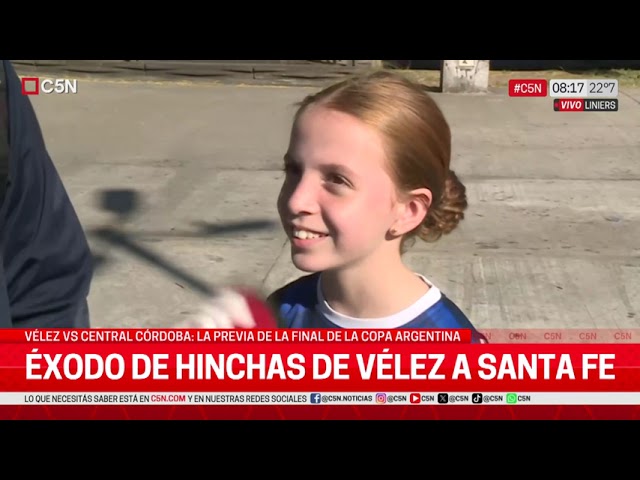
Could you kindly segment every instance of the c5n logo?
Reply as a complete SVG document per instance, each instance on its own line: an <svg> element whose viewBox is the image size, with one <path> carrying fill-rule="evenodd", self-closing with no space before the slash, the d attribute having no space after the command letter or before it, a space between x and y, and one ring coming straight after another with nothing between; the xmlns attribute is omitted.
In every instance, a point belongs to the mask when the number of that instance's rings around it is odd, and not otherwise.
<svg viewBox="0 0 640 480"><path fill-rule="evenodd" d="M21 79L22 89L22 95L28 95L51 94L74 94L78 93L78 85L76 79L67 79L59 78L53 79L49 78L29 77L24 77Z"/></svg>

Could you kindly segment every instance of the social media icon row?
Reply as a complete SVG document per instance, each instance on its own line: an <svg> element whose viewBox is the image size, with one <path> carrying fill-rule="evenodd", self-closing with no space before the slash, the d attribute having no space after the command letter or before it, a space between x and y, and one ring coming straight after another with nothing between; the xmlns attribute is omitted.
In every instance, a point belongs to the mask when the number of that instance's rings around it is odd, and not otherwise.
<svg viewBox="0 0 640 480"><path fill-rule="evenodd" d="M413 404L430 404L434 403L443 404L466 404L470 403L475 404L491 403L496 404L516 404L520 399L531 400L529 396L520 396L514 393L500 394L485 394L481 393L463 394L452 394L448 393L428 394L415 392L407 394L391 394L379 392L374 395L373 398L376 404L408 403ZM330 395L323 400L324 394L318 393L311 393L309 399L311 404L331 403L335 399Z"/></svg>
<svg viewBox="0 0 640 480"><path fill-rule="evenodd" d="M438 396L438 403L442 404L457 403L467 403L470 399L472 404L495 403L505 403L505 395L495 394L472 393L470 396L466 395L439 393ZM506 394L506 403L511 404L517 403L517 395L512 393Z"/></svg>

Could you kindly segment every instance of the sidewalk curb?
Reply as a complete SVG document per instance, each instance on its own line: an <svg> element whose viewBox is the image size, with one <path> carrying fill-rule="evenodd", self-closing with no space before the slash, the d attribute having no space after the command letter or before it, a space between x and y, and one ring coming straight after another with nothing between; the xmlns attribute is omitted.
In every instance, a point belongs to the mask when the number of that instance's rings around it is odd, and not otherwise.
<svg viewBox="0 0 640 480"><path fill-rule="evenodd" d="M237 83L263 85L278 85L313 86L329 82L334 82L363 70L365 66L355 66L299 61L282 62L250 61L217 61L129 60L11 60L17 72L22 75L61 75L65 76L104 79L159 81L214 81L222 83Z"/></svg>

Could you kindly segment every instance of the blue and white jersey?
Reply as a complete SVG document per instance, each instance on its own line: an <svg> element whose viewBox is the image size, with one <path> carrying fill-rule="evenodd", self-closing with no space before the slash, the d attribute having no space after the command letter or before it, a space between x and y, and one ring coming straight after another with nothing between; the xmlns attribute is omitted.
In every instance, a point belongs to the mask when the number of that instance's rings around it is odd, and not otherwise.
<svg viewBox="0 0 640 480"><path fill-rule="evenodd" d="M402 311L387 317L371 319L363 319L346 316L332 309L324 298L320 284L320 273L314 273L300 278L275 291L269 298L269 302L275 310L282 328L362 328L381 329L404 328L445 329L471 329L473 343L487 343L486 337L479 333L461 310L435 286L423 276L418 275L431 287L427 293L410 306Z"/></svg>

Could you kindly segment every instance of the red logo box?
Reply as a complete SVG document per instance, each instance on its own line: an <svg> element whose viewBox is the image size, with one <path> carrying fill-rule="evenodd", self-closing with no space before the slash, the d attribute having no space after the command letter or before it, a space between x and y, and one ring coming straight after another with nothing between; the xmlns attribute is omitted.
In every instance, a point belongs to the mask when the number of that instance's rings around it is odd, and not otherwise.
<svg viewBox="0 0 640 480"><path fill-rule="evenodd" d="M38 77L24 77L21 79L22 91L22 95L38 95L40 92L40 83Z"/></svg>

